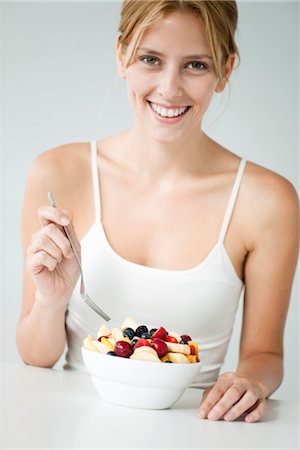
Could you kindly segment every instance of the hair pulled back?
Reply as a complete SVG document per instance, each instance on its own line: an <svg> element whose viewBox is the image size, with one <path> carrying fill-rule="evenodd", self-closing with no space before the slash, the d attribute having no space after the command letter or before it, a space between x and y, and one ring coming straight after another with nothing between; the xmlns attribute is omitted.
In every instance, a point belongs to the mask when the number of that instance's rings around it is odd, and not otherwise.
<svg viewBox="0 0 300 450"><path fill-rule="evenodd" d="M212 54L215 72L219 79L223 78L223 73L222 69L230 54L235 54L239 60L239 53L237 45L235 41L235 32L237 27L238 15L237 5L235 1L179 0L125 0L122 7L119 28L119 42L122 46L124 50L128 51L126 58L126 67L130 64L134 56L137 47L144 31L159 21L163 16L176 11L191 11L201 20L205 28L208 41Z"/></svg>

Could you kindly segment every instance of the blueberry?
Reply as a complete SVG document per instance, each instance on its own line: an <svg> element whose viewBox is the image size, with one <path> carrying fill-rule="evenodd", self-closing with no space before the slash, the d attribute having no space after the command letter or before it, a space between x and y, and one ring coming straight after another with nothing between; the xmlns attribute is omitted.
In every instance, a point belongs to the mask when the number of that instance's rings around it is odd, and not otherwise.
<svg viewBox="0 0 300 450"><path fill-rule="evenodd" d="M139 326L138 326L135 332L135 335L139 337L141 337L142 332L143 333L147 333L148 331L148 330L147 326L143 325Z"/></svg>
<svg viewBox="0 0 300 450"><path fill-rule="evenodd" d="M141 338L150 339L150 337L151 337L149 332L145 332L141 334Z"/></svg>
<svg viewBox="0 0 300 450"><path fill-rule="evenodd" d="M152 328L149 333L150 333L150 338L157 330L157 328Z"/></svg>
<svg viewBox="0 0 300 450"><path fill-rule="evenodd" d="M166 360L165 363L172 363L172 361Z"/></svg>
<svg viewBox="0 0 300 450"><path fill-rule="evenodd" d="M132 340L131 342L132 344L133 347L139 339L138 337L133 339Z"/></svg>
<svg viewBox="0 0 300 450"><path fill-rule="evenodd" d="M116 356L115 352L114 351L111 351L107 352L107 355Z"/></svg>
<svg viewBox="0 0 300 450"><path fill-rule="evenodd" d="M129 327L126 327L128 328L124 329L123 334L124 336L130 338L128 339L132 339L134 337L135 333L133 329Z"/></svg>
<svg viewBox="0 0 300 450"><path fill-rule="evenodd" d="M187 341L183 339L180 339L182 340L178 343L183 344L187 344Z"/></svg>

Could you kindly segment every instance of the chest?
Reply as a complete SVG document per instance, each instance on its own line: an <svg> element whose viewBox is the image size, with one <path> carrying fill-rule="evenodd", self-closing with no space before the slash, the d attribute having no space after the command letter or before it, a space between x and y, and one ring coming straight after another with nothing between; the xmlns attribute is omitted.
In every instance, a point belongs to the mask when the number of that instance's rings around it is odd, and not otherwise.
<svg viewBox="0 0 300 450"><path fill-rule="evenodd" d="M162 187L149 189L149 185L130 183L122 187L115 182L104 178L101 184L101 211L103 227L108 241L114 251L127 260L142 265L164 269L179 270L188 269L202 263L217 243L226 212L232 185L224 180L221 186L213 186L211 180L207 182L193 183L193 188L188 184L181 186ZM245 254L241 250L242 236L238 226L238 220L232 220L231 226L226 235L226 247L238 276L242 277Z"/></svg>

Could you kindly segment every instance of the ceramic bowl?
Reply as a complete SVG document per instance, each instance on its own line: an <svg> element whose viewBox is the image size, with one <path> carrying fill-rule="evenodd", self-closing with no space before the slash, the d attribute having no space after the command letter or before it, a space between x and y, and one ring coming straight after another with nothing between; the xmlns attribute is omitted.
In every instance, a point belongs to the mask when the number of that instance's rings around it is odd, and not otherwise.
<svg viewBox="0 0 300 450"><path fill-rule="evenodd" d="M200 371L201 362L197 363L183 364L173 364L136 360L103 354L89 350L82 346L82 354L85 366L90 375L97 392L104 401L122 406L147 409L166 409L171 407L181 396Z"/></svg>

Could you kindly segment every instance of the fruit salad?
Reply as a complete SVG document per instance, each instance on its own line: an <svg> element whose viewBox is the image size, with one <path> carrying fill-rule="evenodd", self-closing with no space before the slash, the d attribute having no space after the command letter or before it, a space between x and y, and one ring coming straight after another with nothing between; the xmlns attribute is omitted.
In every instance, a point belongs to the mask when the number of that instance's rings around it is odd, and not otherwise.
<svg viewBox="0 0 300 450"><path fill-rule="evenodd" d="M108 355L137 360L170 363L182 363L186 364L199 362L199 353L197 345L190 336L185 334L181 335L175 332L168 332L164 327L154 328L149 328L145 325L138 325L134 319L128 317L123 323L120 328L114 328L110 329L106 324L102 324L97 334L97 339L90 335L84 339L84 346L86 349Z"/></svg>

